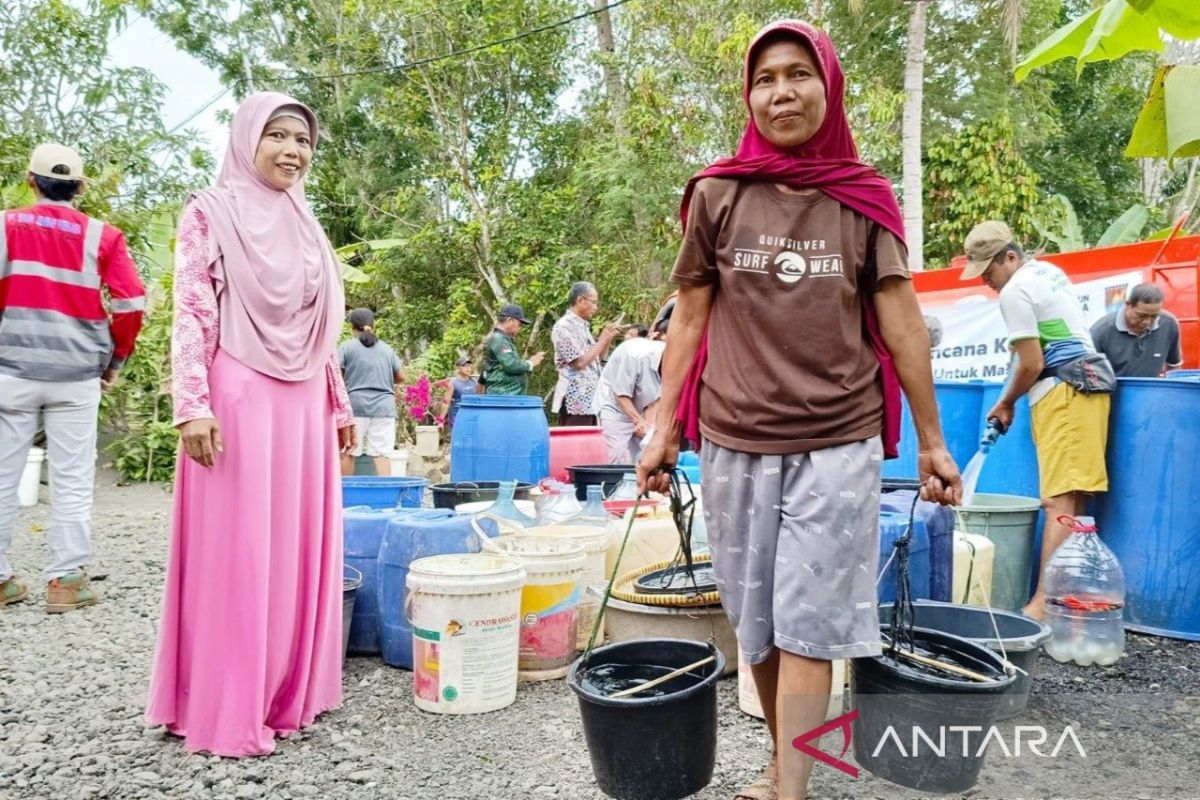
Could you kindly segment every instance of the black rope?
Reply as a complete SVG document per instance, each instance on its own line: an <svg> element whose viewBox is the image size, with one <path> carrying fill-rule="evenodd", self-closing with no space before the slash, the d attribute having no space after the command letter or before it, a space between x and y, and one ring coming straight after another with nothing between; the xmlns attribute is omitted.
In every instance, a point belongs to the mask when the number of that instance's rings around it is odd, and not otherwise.
<svg viewBox="0 0 1200 800"><path fill-rule="evenodd" d="M919 490L914 497L906 531L894 544L897 575L896 590L890 629L890 650L894 651L901 645L910 652L915 652L914 630L915 616L911 587L909 546L911 542L915 524L915 509L920 497Z"/></svg>

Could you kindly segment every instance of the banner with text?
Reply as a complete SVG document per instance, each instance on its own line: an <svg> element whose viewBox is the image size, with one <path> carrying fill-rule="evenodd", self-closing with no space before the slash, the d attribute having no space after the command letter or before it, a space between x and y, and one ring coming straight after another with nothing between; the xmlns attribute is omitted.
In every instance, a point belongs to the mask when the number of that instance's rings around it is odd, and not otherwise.
<svg viewBox="0 0 1200 800"><path fill-rule="evenodd" d="M950 303L935 304L921 301L922 312L927 316L935 318L940 326L941 339L932 350L934 377L940 380L1004 380L1007 375L1010 356L1007 346L1007 333L999 307L998 299L993 296L972 295ZM1088 325L1121 306L1129 289L1143 281L1143 272L1132 271L1096 280L1077 283L1075 288Z"/></svg>

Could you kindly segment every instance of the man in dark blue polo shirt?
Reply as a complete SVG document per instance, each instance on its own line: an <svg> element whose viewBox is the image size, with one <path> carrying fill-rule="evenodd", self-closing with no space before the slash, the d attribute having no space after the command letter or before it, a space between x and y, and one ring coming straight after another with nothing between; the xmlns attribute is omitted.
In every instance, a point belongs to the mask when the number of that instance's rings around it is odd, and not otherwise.
<svg viewBox="0 0 1200 800"><path fill-rule="evenodd" d="M1140 284L1131 289L1123 307L1107 315L1092 326L1091 335L1096 349L1107 356L1118 377L1158 377L1167 369L1178 367L1182 362L1179 324L1175 317L1162 309L1164 296L1162 290L1153 284Z"/></svg>

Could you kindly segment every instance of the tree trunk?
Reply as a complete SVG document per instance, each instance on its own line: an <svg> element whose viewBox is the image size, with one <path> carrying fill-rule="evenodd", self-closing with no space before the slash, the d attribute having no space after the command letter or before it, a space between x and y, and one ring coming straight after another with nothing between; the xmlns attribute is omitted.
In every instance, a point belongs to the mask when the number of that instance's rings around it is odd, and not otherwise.
<svg viewBox="0 0 1200 800"><path fill-rule="evenodd" d="M903 206L904 225L908 251L908 264L910 271L923 270L923 215L922 136L923 91L927 0L912 1L908 29L904 81L905 97L902 122Z"/></svg>
<svg viewBox="0 0 1200 800"><path fill-rule="evenodd" d="M598 37L598 55L605 82L606 92L609 101L611 121L617 134L623 139L629 136L625 120L627 109L627 101L619 72L615 63L615 50L612 21L607 0L593 0L594 9L598 12L594 16Z"/></svg>

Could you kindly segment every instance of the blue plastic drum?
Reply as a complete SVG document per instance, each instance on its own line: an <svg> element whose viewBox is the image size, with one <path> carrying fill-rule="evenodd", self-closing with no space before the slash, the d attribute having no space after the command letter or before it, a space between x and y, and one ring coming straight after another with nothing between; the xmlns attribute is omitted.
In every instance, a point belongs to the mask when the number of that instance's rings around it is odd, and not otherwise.
<svg viewBox="0 0 1200 800"><path fill-rule="evenodd" d="M1200 504L1200 428L1195 415L1200 406L1200 381L1145 378L1120 378L1111 409L1108 450L1109 491L1099 497L1097 520L1102 538L1115 553L1123 568L1126 584L1125 625L1132 630L1200 642L1200 523L1196 522Z"/></svg>
<svg viewBox="0 0 1200 800"><path fill-rule="evenodd" d="M479 552L482 544L471 525L471 516L456 514L448 509L400 511L388 523L378 555L378 588L376 599L379 615L380 651L384 662L395 667L412 668L412 629L405 609L406 581L411 561L429 556ZM481 519L480 526L490 538L499 534L495 520Z"/></svg>
<svg viewBox="0 0 1200 800"><path fill-rule="evenodd" d="M451 445L451 482L516 480L535 484L549 474L549 426L540 398L531 396L464 395L453 427Z"/></svg>

